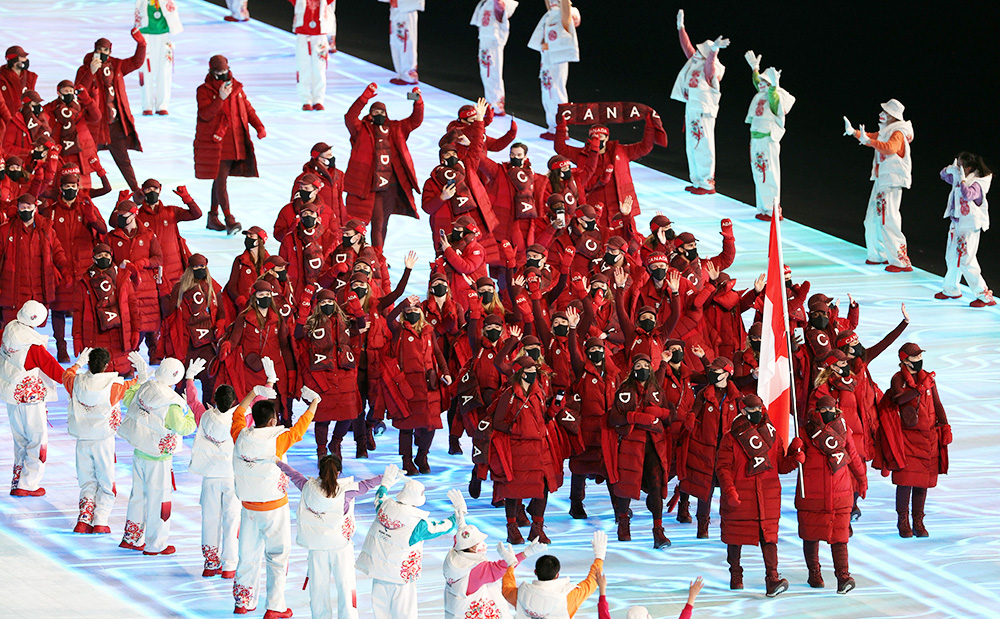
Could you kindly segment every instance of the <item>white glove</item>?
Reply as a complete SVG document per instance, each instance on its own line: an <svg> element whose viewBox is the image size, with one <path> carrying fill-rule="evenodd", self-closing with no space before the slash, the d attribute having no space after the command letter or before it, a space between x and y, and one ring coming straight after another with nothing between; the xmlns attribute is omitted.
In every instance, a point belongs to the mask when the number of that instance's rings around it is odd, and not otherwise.
<svg viewBox="0 0 1000 619"><path fill-rule="evenodd" d="M320 395L308 387L304 385L301 390L301 397L304 402L311 404L314 402L319 403L322 399Z"/></svg>
<svg viewBox="0 0 1000 619"><path fill-rule="evenodd" d="M677 15L677 30L683 30L685 26L684 21L684 13L683 9L679 9Z"/></svg>
<svg viewBox="0 0 1000 619"><path fill-rule="evenodd" d="M382 486L388 489L395 485L398 482L402 475L400 469L395 464L391 464L386 467L382 477L381 486Z"/></svg>
<svg viewBox="0 0 1000 619"><path fill-rule="evenodd" d="M545 552L547 549L547 545L539 542L536 537L536 540L531 540L529 544L524 548L523 553L526 558Z"/></svg>
<svg viewBox="0 0 1000 619"><path fill-rule="evenodd" d="M508 568L517 566L519 562L513 549L512 546L501 541L497 545L497 551L500 556L506 563Z"/></svg>
<svg viewBox="0 0 1000 619"><path fill-rule="evenodd" d="M136 372L136 377L139 382L143 383L147 381L149 377L149 366L140 354L136 351L133 351L128 354L128 358Z"/></svg>
<svg viewBox="0 0 1000 619"><path fill-rule="evenodd" d="M764 73L765 77L770 83L773 87L778 88L781 72L773 67L769 67Z"/></svg>
<svg viewBox="0 0 1000 619"><path fill-rule="evenodd" d="M267 380L272 385L279 381L275 369L274 362L268 357L263 357L261 361Z"/></svg>
<svg viewBox="0 0 1000 619"><path fill-rule="evenodd" d="M205 359L199 357L192 360L187 368L185 376L186 380L192 380L205 369L207 362Z"/></svg>
<svg viewBox="0 0 1000 619"><path fill-rule="evenodd" d="M721 36L719 36L716 40L712 42L712 49L719 50L727 48L730 44L730 40Z"/></svg>
<svg viewBox="0 0 1000 619"><path fill-rule="evenodd" d="M277 398L277 393L274 389L261 385L254 387L252 391L255 396L261 397L267 400L273 400Z"/></svg>
<svg viewBox="0 0 1000 619"><path fill-rule="evenodd" d="M860 124L859 129L859 143L865 145L869 144L871 140L868 136L865 130L865 126Z"/></svg>
<svg viewBox="0 0 1000 619"><path fill-rule="evenodd" d="M596 530L593 536L592 543L595 559L604 560L606 556L607 546L607 535L604 531Z"/></svg>
<svg viewBox="0 0 1000 619"><path fill-rule="evenodd" d="M448 491L447 495L454 508L456 514L463 515L467 514L468 510L464 496L460 490L456 489L453 489Z"/></svg>
<svg viewBox="0 0 1000 619"><path fill-rule="evenodd" d="M755 55L753 50L748 50L745 55L745 59L746 59L749 65L755 72L759 72L760 68L760 64L762 57L761 55Z"/></svg>
<svg viewBox="0 0 1000 619"><path fill-rule="evenodd" d="M953 162L946 170L951 176L953 180L953 186L957 186L963 182L966 173L956 158Z"/></svg>
<svg viewBox="0 0 1000 619"><path fill-rule="evenodd" d="M855 130L852 125L848 118L845 115L843 118L844 122L845 130L844 136L853 136Z"/></svg>
<svg viewBox="0 0 1000 619"><path fill-rule="evenodd" d="M76 361L75 364L76 367L80 368L87 364L89 356L93 349L94 348L89 347L85 347L81 352ZM129 357L131 360L131 354L134 353L130 353Z"/></svg>

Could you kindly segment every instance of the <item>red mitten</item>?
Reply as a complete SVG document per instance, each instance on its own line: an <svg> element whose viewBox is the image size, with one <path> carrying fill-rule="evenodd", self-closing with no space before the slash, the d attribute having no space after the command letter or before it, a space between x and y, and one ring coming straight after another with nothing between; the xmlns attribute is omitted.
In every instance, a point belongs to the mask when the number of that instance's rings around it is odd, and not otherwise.
<svg viewBox="0 0 1000 619"><path fill-rule="evenodd" d="M788 449L790 452L794 452L802 450L804 445L802 439L796 435L789 444Z"/></svg>
<svg viewBox="0 0 1000 619"><path fill-rule="evenodd" d="M732 221L727 218L722 220L721 221L721 235L728 238L732 238L733 236Z"/></svg>
<svg viewBox="0 0 1000 619"><path fill-rule="evenodd" d="M228 356L231 351L232 345L230 341L225 341L219 346L218 356L223 359Z"/></svg>
<svg viewBox="0 0 1000 619"><path fill-rule="evenodd" d="M173 192L180 197L185 204L191 201L191 197L185 185L182 185L177 187Z"/></svg>
<svg viewBox="0 0 1000 619"><path fill-rule="evenodd" d="M741 503L738 492L736 490L734 486L729 486L723 491L723 495L727 503L732 507L738 507Z"/></svg>
<svg viewBox="0 0 1000 619"><path fill-rule="evenodd" d="M806 456L805 452L800 450L794 453L794 457L795 461L801 464L804 464L806 460Z"/></svg>
<svg viewBox="0 0 1000 619"><path fill-rule="evenodd" d="M345 305L346 303L348 313L352 316L356 318L363 316L365 313L363 308L361 305L360 300L356 293L352 291L346 294L345 299Z"/></svg>
<svg viewBox="0 0 1000 619"><path fill-rule="evenodd" d="M515 302L522 315L522 320L525 322L533 322L533 314L531 304L526 296L522 294L518 294L515 299Z"/></svg>
<svg viewBox="0 0 1000 619"><path fill-rule="evenodd" d="M516 250L508 240L503 240L500 244L500 251L505 261L505 266L508 268L516 268Z"/></svg>
<svg viewBox="0 0 1000 619"><path fill-rule="evenodd" d="M131 36L137 43L141 44L145 44L145 39L143 35L138 27L134 27L131 31Z"/></svg>
<svg viewBox="0 0 1000 619"><path fill-rule="evenodd" d="M118 198L117 203L120 203L131 198L133 194L130 190L125 189L120 191Z"/></svg>
<svg viewBox="0 0 1000 619"><path fill-rule="evenodd" d="M483 313L483 309L481 301L476 291L470 290L466 293L467 299L467 303L470 314L470 318L478 320L482 318Z"/></svg>
<svg viewBox="0 0 1000 619"><path fill-rule="evenodd" d="M526 280L526 286L531 296L532 300L536 298L541 299L540 290L540 279L533 276ZM536 297L536 293L539 295Z"/></svg>
<svg viewBox="0 0 1000 619"><path fill-rule="evenodd" d="M858 493L862 499L866 498L866 494L868 486L868 482L866 477L862 477L857 480L858 486Z"/></svg>
<svg viewBox="0 0 1000 619"><path fill-rule="evenodd" d="M366 88L362 96L366 101L376 96L378 91L378 87L376 83L372 82Z"/></svg>
<svg viewBox="0 0 1000 619"><path fill-rule="evenodd" d="M951 444L953 440L950 424L945 424L938 426L939 440L942 444L947 445Z"/></svg>

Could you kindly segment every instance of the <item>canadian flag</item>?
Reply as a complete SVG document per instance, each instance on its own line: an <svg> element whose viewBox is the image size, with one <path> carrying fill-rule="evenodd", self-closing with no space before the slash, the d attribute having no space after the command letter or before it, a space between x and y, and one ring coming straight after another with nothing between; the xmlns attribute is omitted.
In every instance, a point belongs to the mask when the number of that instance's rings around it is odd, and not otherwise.
<svg viewBox="0 0 1000 619"><path fill-rule="evenodd" d="M778 209L775 209L771 222L768 256L768 266L765 290L758 382L758 394L767 410L769 418L787 445L790 441L789 426L793 403L788 311L786 294L784 286L784 267Z"/></svg>

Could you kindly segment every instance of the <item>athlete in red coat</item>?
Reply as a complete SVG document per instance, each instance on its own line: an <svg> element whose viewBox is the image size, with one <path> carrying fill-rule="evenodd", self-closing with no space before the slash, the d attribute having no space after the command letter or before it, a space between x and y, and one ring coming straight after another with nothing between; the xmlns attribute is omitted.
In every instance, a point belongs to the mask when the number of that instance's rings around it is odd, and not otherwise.
<svg viewBox="0 0 1000 619"><path fill-rule="evenodd" d="M766 277L763 273L754 281L754 287L740 292L734 290L735 280L723 271L714 282L716 290L704 308L703 325L702 331L711 342L715 353L732 360L746 347L746 331L741 315L751 309L758 295L763 291Z"/></svg>
<svg viewBox="0 0 1000 619"><path fill-rule="evenodd" d="M683 426L691 411L695 401L695 395L692 383L692 372L684 362L686 343L682 340L673 338L664 342L661 360L666 367L661 385L665 398L665 406L671 410L674 421L670 428L671 436L670 468L669 478L677 474L677 462L678 440L682 433ZM689 504L690 496L676 488L675 495L670 501L670 511L676 500L678 511L676 519L680 523L691 523ZM698 366L703 365L703 352L700 348L692 351L699 360ZM703 367L698 372L703 373Z"/></svg>
<svg viewBox="0 0 1000 619"><path fill-rule="evenodd" d="M206 256L194 253L188 260L188 265L173 288L167 302L168 313L163 318L165 337L161 338L167 355L184 361L186 366L193 360L199 358L206 362L206 368L211 366L217 355L218 343L227 325L221 286L211 277ZM201 381L203 403L209 405L213 402L215 377L207 368L194 377Z"/></svg>
<svg viewBox="0 0 1000 619"><path fill-rule="evenodd" d="M855 583L849 572L847 544L850 536L850 520L856 494L866 495L867 481L864 463L856 450L852 432L833 398L825 396L817 400L816 407L807 413L804 429L805 439L805 458L795 499L799 535L803 542L804 557L809 572L808 584L816 589L824 587L818 555L819 541L830 543L838 584L838 593L846 593L855 587Z"/></svg>
<svg viewBox="0 0 1000 619"><path fill-rule="evenodd" d="M526 249L535 242L534 234L536 227L535 220L541 216L545 202L543 195L547 180L545 175L534 172L527 156L528 146L519 142L510 146L509 162L497 163L485 157L480 160L480 168L493 210L498 222L497 227L494 231L496 239L509 239L517 251L519 267L524 265Z"/></svg>
<svg viewBox="0 0 1000 619"><path fill-rule="evenodd" d="M671 257L670 266L682 272L682 277L686 278L695 290L701 290L707 278L702 272L708 262L712 262L717 271L723 271L733 264L736 254L731 219L722 219L720 225L723 244L721 253L711 258L699 258L697 249L698 239L688 232L683 232L677 236L675 252Z"/></svg>
<svg viewBox="0 0 1000 619"><path fill-rule="evenodd" d="M111 247L103 243L97 243L93 249L93 263L78 282L78 304L73 316L74 353L78 355L86 348L106 348L110 353L113 370L124 376L132 373L132 365L127 355L139 347L139 334L135 327L139 314L133 290L133 282L137 274L135 265L131 263L121 267L115 264Z"/></svg>
<svg viewBox="0 0 1000 619"><path fill-rule="evenodd" d="M312 174L318 178L318 199L328 208L330 218L327 222L328 227L337 234L341 228L349 219L344 201L344 173L335 167L335 159L331 147L322 141L313 146L310 152L311 158L302 166L302 172L293 182L292 197L294 198L305 176Z"/></svg>
<svg viewBox="0 0 1000 619"><path fill-rule="evenodd" d="M77 90L72 81L64 80L58 83L57 89L58 97L44 106L53 141L61 147L60 157L64 163L74 164L79 170L81 188L92 188L90 174L95 171L100 178L107 176L98 159L97 144L90 132L89 123L97 122L101 117L101 111L97 101L91 97L86 89Z"/></svg>
<svg viewBox="0 0 1000 619"><path fill-rule="evenodd" d="M23 305L27 301L33 299L47 306L55 301L57 288L70 277L70 264L50 221L37 213L36 200L32 194L22 194L17 200L16 216L0 226L0 291L0 324L6 324Z"/></svg>
<svg viewBox="0 0 1000 619"><path fill-rule="evenodd" d="M730 429L723 434L719 448L716 472L722 493L721 515L721 539L727 546L731 577L730 589L743 589L743 571L740 565L741 546L760 544L766 571L766 596L773 597L788 589L788 581L781 578L777 570L777 549L778 523L781 513L781 486L779 476L795 469L798 463L806 459L801 453L802 439L793 438L786 455L784 440L769 421L760 398L752 394L739 399L740 414L732 422Z"/></svg>
<svg viewBox="0 0 1000 619"><path fill-rule="evenodd" d="M323 272L327 249L323 242L328 239L324 226L320 220L315 204L303 204L296 226L282 239L279 254L288 264L288 280L294 290L302 290L308 285L316 286Z"/></svg>
<svg viewBox="0 0 1000 619"><path fill-rule="evenodd" d="M39 94L31 89L23 93L20 104L11 113L11 119L8 123L0 145L0 149L9 155L28 159L36 148L45 145L52 144L51 132L43 109L42 100Z"/></svg>
<svg viewBox="0 0 1000 619"><path fill-rule="evenodd" d="M0 138L2 138L6 124L10 122L11 116L20 107L22 94L27 90L35 90L37 79L37 73L28 70L29 64L28 53L20 46L15 45L6 49L4 60L5 64L0 67Z"/></svg>
<svg viewBox="0 0 1000 619"><path fill-rule="evenodd" d="M340 229L341 221L338 216L323 200L320 194L323 183L317 175L311 173L300 175L293 192L292 201L280 209L274 225L274 239L280 243L290 233L294 231L300 220L301 212L307 208L314 213L323 227L323 235L322 244L324 248L331 248L340 242Z"/></svg>
<svg viewBox="0 0 1000 619"><path fill-rule="evenodd" d="M412 193L420 191L406 141L411 132L422 124L424 105L418 86L411 91L415 94L412 113L408 118L398 121L388 119L385 105L380 102L372 103L366 116L361 116L363 106L377 94L377 84L371 83L345 114L345 123L350 134L352 149L344 179L344 188L348 194L346 206L348 216L372 225L371 241L377 248L383 246L390 216L396 214L419 218Z"/></svg>
<svg viewBox="0 0 1000 619"><path fill-rule="evenodd" d="M251 293L251 287L265 271L264 264L269 255L264 246L268 238L266 232L259 227L253 226L242 233L246 236L244 243L246 250L234 259L229 278L224 288L224 302L227 316L229 320L234 320L247 306Z"/></svg>
<svg viewBox="0 0 1000 619"><path fill-rule="evenodd" d="M157 342L161 326L159 283L162 277L162 266L163 254L158 240L155 234L147 228L139 226L137 221L138 207L128 199L119 202L111 216L113 228L107 236L106 241L111 248L115 264L124 269L130 263L133 267L134 299L138 314L133 317L132 326L135 332L145 340L151 362L157 362Z"/></svg>
<svg viewBox="0 0 1000 619"><path fill-rule="evenodd" d="M179 232L178 223L198 220L202 215L201 209L191 196L184 185L178 186L173 192L183 201L184 207L168 205L162 200L162 185L158 180L150 178L141 185L143 193L136 218L139 225L153 232L158 240L163 254L161 283L159 288L162 307L166 310L166 300L188 265L188 260L191 254L186 242Z"/></svg>
<svg viewBox="0 0 1000 619"><path fill-rule="evenodd" d="M130 33L136 42L136 50L132 57L125 59L111 57L112 43L104 37L94 43L94 51L85 55L74 80L77 87L87 90L89 94L97 103L101 114L99 119L89 123L90 133L101 150L109 150L115 162L133 193L137 195L141 192L134 173L128 150L142 151L128 100L124 76L140 68L145 60L146 42L139 28L135 26Z"/></svg>
<svg viewBox="0 0 1000 619"><path fill-rule="evenodd" d="M194 148L195 177L201 179L213 179L211 204L207 224L208 229L234 234L242 228L231 213L227 187L228 176L258 177L257 163L250 135L250 127L254 127L258 139L266 138L266 130L249 101L241 83L233 78L226 57L217 54L209 60L209 71L203 83L198 86L196 93L198 108ZM225 225L217 217L220 206L225 218Z"/></svg>

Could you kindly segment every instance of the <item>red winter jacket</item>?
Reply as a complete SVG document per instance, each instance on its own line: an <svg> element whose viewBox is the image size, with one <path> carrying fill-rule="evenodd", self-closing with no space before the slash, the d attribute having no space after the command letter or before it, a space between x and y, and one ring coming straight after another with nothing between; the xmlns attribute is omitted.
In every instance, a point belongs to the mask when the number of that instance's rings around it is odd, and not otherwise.
<svg viewBox="0 0 1000 619"><path fill-rule="evenodd" d="M85 347L104 347L110 351L115 371L122 374L132 373L131 364L126 357L129 352L137 349L139 342L139 332L135 325L139 314L133 291L132 278L135 271L131 268L122 269L113 265L107 270L114 274L114 294L117 301L107 311L118 313L121 325L102 331L98 319L98 301L113 291L94 290L91 279L97 268L88 269L78 283L78 304L72 320L74 353L79 355Z"/></svg>
<svg viewBox="0 0 1000 619"><path fill-rule="evenodd" d="M306 207L316 212L320 224L323 228L323 237L322 244L324 248L336 248L341 241L341 233L339 220L330 207L318 196L314 201L307 203L294 196L292 201L280 209L273 230L273 239L280 243L285 237L296 229L300 220L300 211Z"/></svg>
<svg viewBox="0 0 1000 619"><path fill-rule="evenodd" d="M47 141L51 140L51 132L43 113L36 116L31 109L30 105L26 103L16 109L7 125L0 144L0 149L8 156L18 156L26 162L31 161L31 151L35 148L36 140Z"/></svg>
<svg viewBox="0 0 1000 619"><path fill-rule="evenodd" d="M202 84L198 86L196 93L198 108L194 150L195 177L201 179L216 179L221 160L233 160L230 176L258 177L257 162L249 131L251 125L258 134L265 129L238 80L232 79L233 88L227 99L222 99L219 94L220 83L209 73Z"/></svg>
<svg viewBox="0 0 1000 619"><path fill-rule="evenodd" d="M258 268L252 259L249 249L245 251L234 259L229 278L224 288L224 302L227 316L230 321L234 320L247 306L252 286L263 272L263 266ZM269 254L259 245L257 249L261 258L260 263L262 266Z"/></svg>
<svg viewBox="0 0 1000 619"><path fill-rule="evenodd" d="M2 105L0 105L0 128L1 130L5 121L9 121L11 115L21 108L21 96L27 90L36 90L37 74L31 71L21 70L20 76L4 64L0 69L0 98L2 98Z"/></svg>
<svg viewBox="0 0 1000 619"><path fill-rule="evenodd" d="M158 240L151 231L137 227L131 234L120 228L116 228L107 235L107 243L112 249L114 263L120 265L126 261L132 262L138 274L133 278L136 304L138 314L133 321L136 332L157 332L160 326L159 287L160 272L163 256Z"/></svg>
<svg viewBox="0 0 1000 619"><path fill-rule="evenodd" d="M246 393L255 386L266 384L266 378L261 361L262 357L268 357L273 361L279 381L275 386L281 397L291 397L292 384L295 379L295 359L291 341L285 322L276 311L269 311L264 316L255 308L248 308L233 321L220 342L218 361L217 384L229 384L238 393Z"/></svg>
<svg viewBox="0 0 1000 619"><path fill-rule="evenodd" d="M738 400L742 395L732 382L728 382L724 390L713 385L706 387L699 392L692 408L684 422L677 459L677 473L680 480L680 490L701 500L709 500L714 483L720 437L729 433L732 422L738 413Z"/></svg>
<svg viewBox="0 0 1000 619"><path fill-rule="evenodd" d="M95 205L85 191L81 191L72 204L66 203L61 197L47 203L43 213L52 223L52 228L66 255L68 264L62 286L56 289L55 301L49 308L50 310L72 312L78 304L78 288L77 283L84 273L93 263L93 245L108 232L107 227Z"/></svg>
<svg viewBox="0 0 1000 619"><path fill-rule="evenodd" d="M99 164L97 144L90 132L90 123L98 122L101 117L101 111L96 101L88 95L86 90L80 90L79 101L68 105L58 98L45 105L45 112L53 141L61 147L60 158L64 161L70 161L78 164L81 171L80 187L90 188L90 173L103 169Z"/></svg>
<svg viewBox="0 0 1000 619"><path fill-rule="evenodd" d="M0 307L19 309L27 300L34 299L49 307L56 299L56 288L69 277L69 262L49 220L36 213L33 224L30 228L18 219L12 219L0 227Z"/></svg>
<svg viewBox="0 0 1000 619"><path fill-rule="evenodd" d="M579 421L582 451L570 457L570 469L573 474L604 476L611 484L617 483L619 474L618 459L618 437L609 423L611 411L615 400L615 391L622 373L606 350L604 364L600 369L584 356L587 351L581 351L576 329L570 329L569 346L575 380L572 391L571 402L565 405Z"/></svg>
<svg viewBox="0 0 1000 619"><path fill-rule="evenodd" d="M543 385L537 379L525 393L520 384L511 385L496 395L494 402L493 419L494 430L491 439L489 459L489 468L493 483L493 500L543 498L546 492L553 492L558 489L562 465L553 461L547 426L548 414Z"/></svg>
<svg viewBox="0 0 1000 619"><path fill-rule="evenodd" d="M114 92L116 116L121 120L126 138L127 149L143 151L136 132L134 119L129 106L124 76L142 67L145 58L146 44L144 40L137 43L135 52L132 57L125 59L110 57L97 69L97 74L91 73L90 65L94 52L87 53L77 71L75 81L76 87L86 89L92 99L96 101L101 115L99 119L89 122L90 132L100 149L105 149L110 143L110 124L108 98L110 92Z"/></svg>
<svg viewBox="0 0 1000 619"><path fill-rule="evenodd" d="M509 162L497 163L484 156L480 161L479 171L483 174L483 179L494 214L498 222L494 234L497 239L512 239L513 229L519 219L518 214L522 208L513 204L516 190L509 177L511 166ZM529 160L525 160L518 172L523 173L525 179L529 179L532 185L533 211L535 215L532 219L536 219L548 210L539 207L545 205L543 194L548 181L546 176L532 171ZM524 252L530 243L526 238L524 247L518 247L519 251Z"/></svg>
<svg viewBox="0 0 1000 619"><path fill-rule="evenodd" d="M335 234L339 235L342 225L350 219L347 214L343 195L344 191L344 173L336 168L330 169L320 163L314 158L304 164L301 172L292 183L292 198L294 199L299 183L304 175L310 173L318 175L323 184L318 193L319 201L325 205L329 212L330 219L322 222Z"/></svg>
<svg viewBox="0 0 1000 619"><path fill-rule="evenodd" d="M426 429L442 429L441 413L443 409L440 392L443 385L441 378L447 374L448 367L437 344L433 326L425 323L419 331L411 324L397 320L403 306L399 305L386 318L395 340L393 347L393 355L403 376L413 393L413 397L408 404L408 413L405 417L393 416L393 426L401 430Z"/></svg>
<svg viewBox="0 0 1000 619"><path fill-rule="evenodd" d="M935 374L922 369L914 376L907 368L903 368L892 377L888 395L899 408L900 422L905 461L905 466L900 470L892 471L892 481L895 485L931 488L936 486L938 474L947 474L947 446L951 441L951 430L936 387Z"/></svg>
<svg viewBox="0 0 1000 619"><path fill-rule="evenodd" d="M223 303L221 286L213 278L210 284L206 281L195 281L195 285L188 289L179 301L180 283L174 285L167 303L169 312L164 318L164 327L167 337L161 338L165 348L165 355L187 362L189 351L208 345L215 347L227 324ZM210 285L215 294L210 301L208 293Z"/></svg>
<svg viewBox="0 0 1000 619"><path fill-rule="evenodd" d="M334 422L355 420L362 411L362 402L358 387L357 353L359 349L357 337L351 333L350 320L335 314L329 317L320 314L317 322L311 330L305 326L310 314L302 314L294 331L299 350L298 365L302 370L300 374L303 385L324 396L317 409L314 422Z"/></svg>
<svg viewBox="0 0 1000 619"><path fill-rule="evenodd" d="M183 273L191 253L184 238L179 234L178 222L194 221L202 217L202 211L192 198L185 203L186 208L164 204L161 200L151 206L142 201L136 220L137 224L153 232L158 240L163 255L162 264L163 268L162 283L160 287L161 296L169 295Z"/></svg>
<svg viewBox="0 0 1000 619"><path fill-rule="evenodd" d="M298 225L288 234L284 237L279 250L279 255L287 261L287 279L294 290L301 291L308 285L316 285L323 270L326 253L323 244L326 235L322 225L318 223L311 229L306 229L303 225ZM310 273L316 274L310 277Z"/></svg>
<svg viewBox="0 0 1000 619"><path fill-rule="evenodd" d="M673 410L664 406L664 395L659 385L662 381L665 367L656 373L655 384L651 387L637 386L633 380L627 380L617 389L613 406L609 411L608 423L617 430L620 437L618 448L618 480L613 490L618 497L638 499L642 490L649 492L653 489L642 485L647 442L652 442L660 468L660 495L666 497L671 465L670 455L673 438L670 432Z"/></svg>
<svg viewBox="0 0 1000 619"><path fill-rule="evenodd" d="M751 308L758 294L753 287L742 292L730 291L730 294L716 295L706 304L702 321L704 336L712 341L715 355L724 357L731 360L746 347L747 332L742 319L742 314ZM736 296L736 305L728 308L721 304L734 301L733 296Z"/></svg>

